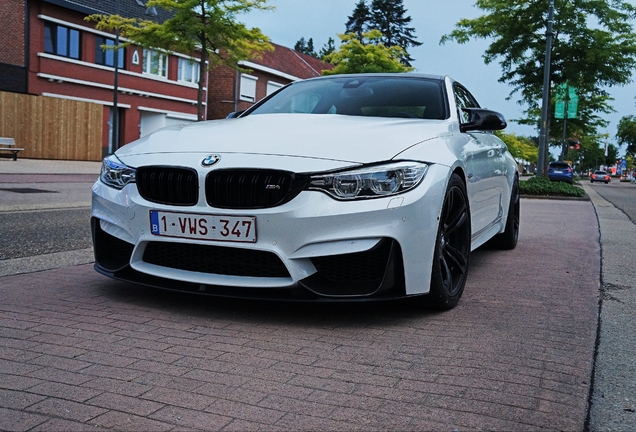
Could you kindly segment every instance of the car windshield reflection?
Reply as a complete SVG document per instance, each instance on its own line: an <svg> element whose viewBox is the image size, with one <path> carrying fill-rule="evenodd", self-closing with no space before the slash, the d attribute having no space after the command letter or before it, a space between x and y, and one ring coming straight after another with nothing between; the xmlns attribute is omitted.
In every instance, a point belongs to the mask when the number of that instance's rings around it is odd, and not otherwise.
<svg viewBox="0 0 636 432"><path fill-rule="evenodd" d="M319 114L334 114L358 116L429 119L441 120L447 118L447 111L444 104L442 82L438 80L417 78L377 77L335 77L330 79L310 80L292 84L262 102L249 111L246 115L257 114L286 113Z"/></svg>

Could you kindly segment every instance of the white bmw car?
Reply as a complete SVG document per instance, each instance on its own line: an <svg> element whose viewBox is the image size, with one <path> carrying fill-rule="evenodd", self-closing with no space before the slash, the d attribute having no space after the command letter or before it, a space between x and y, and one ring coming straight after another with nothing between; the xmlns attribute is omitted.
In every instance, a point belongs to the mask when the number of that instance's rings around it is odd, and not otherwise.
<svg viewBox="0 0 636 432"><path fill-rule="evenodd" d="M292 83L233 118L165 128L125 146L104 160L101 176L92 189L92 231L97 271L112 278L162 288L222 296L303 300L372 300L422 296L431 307L448 310L457 304L464 290L471 251L487 242L508 250L516 246L519 230L519 206L518 167L505 144L492 133L507 126L499 113L481 108L467 89L449 77L414 74L366 74L323 77Z"/></svg>

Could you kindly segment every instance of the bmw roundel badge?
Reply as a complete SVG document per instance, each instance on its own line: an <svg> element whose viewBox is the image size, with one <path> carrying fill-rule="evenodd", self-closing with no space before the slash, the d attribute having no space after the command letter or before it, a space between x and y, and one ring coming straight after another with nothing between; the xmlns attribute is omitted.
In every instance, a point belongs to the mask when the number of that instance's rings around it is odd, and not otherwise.
<svg viewBox="0 0 636 432"><path fill-rule="evenodd" d="M214 165L218 162L220 161L221 157L220 155L211 155L209 156L208 156L202 160L201 165L204 167L210 167Z"/></svg>

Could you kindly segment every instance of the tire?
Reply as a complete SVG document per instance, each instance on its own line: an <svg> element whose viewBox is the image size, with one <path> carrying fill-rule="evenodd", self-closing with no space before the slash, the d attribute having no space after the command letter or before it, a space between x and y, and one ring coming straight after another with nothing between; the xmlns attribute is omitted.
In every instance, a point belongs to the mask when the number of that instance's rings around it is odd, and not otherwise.
<svg viewBox="0 0 636 432"><path fill-rule="evenodd" d="M427 306L439 310L449 310L457 305L463 293L467 277L471 245L471 227L469 205L465 185L460 176L452 173L446 192L440 218L433 260L429 295L425 297Z"/></svg>
<svg viewBox="0 0 636 432"><path fill-rule="evenodd" d="M516 176L512 188L507 221L506 219L505 231L502 233L497 235L490 241L490 245L498 249L507 250L511 250L516 247L518 240L520 224L520 204L519 181Z"/></svg>

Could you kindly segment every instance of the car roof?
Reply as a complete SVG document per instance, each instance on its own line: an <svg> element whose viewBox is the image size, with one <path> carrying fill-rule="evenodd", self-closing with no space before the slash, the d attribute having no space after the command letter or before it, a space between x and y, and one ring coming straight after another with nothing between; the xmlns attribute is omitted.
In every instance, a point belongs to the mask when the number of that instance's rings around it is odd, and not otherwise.
<svg viewBox="0 0 636 432"><path fill-rule="evenodd" d="M445 76L440 75L417 73L359 73L357 74L341 74L329 75L311 78L304 81L313 80L321 80L326 79L348 77L346 78L367 77L380 77L403 78L420 78L432 80L444 81Z"/></svg>

